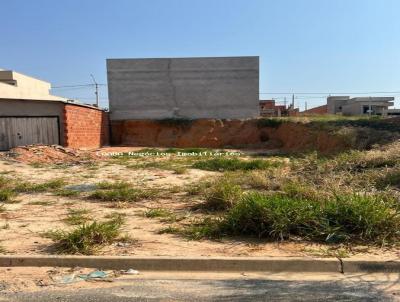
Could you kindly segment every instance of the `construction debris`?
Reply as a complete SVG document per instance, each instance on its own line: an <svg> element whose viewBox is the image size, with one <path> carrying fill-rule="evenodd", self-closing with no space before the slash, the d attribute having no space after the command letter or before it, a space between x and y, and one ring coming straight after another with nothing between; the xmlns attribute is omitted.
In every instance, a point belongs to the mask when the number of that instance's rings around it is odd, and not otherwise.
<svg viewBox="0 0 400 302"><path fill-rule="evenodd" d="M16 147L7 152L3 153L2 156L8 159L20 162L27 163L39 163L44 164L48 163L57 164L82 164L91 162L94 160L98 159L98 156L93 152L82 150L67 148L57 145L30 145L24 146Z"/></svg>

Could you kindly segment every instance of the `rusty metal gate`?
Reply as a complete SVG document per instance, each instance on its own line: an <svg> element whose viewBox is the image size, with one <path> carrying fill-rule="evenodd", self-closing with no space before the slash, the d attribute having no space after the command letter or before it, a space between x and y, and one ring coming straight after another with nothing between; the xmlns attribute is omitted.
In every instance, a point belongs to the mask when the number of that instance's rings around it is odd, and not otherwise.
<svg viewBox="0 0 400 302"><path fill-rule="evenodd" d="M33 144L44 144L48 145L55 144L60 144L59 137L59 120L57 116L47 116L45 117L0 117L0 150L8 150L14 147Z"/></svg>

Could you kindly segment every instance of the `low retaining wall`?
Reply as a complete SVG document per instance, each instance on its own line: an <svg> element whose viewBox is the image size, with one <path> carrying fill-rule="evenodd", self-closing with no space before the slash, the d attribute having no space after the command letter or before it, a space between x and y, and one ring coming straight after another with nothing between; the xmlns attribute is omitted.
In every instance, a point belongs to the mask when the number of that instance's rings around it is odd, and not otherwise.
<svg viewBox="0 0 400 302"><path fill-rule="evenodd" d="M293 122L275 123L263 125L262 120L257 119L243 120L231 120L200 119L196 120L137 120L111 121L112 135L112 144L132 146L161 147L195 147L218 148L249 148L280 149L286 151L315 150L322 152L333 152L345 148L345 142L341 138L330 135L325 132L312 129L303 124Z"/></svg>

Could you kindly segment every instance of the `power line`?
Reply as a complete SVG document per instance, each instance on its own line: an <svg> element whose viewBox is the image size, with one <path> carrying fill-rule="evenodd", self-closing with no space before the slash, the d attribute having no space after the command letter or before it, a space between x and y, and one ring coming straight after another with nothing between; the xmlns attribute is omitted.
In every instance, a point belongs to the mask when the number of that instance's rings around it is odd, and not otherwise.
<svg viewBox="0 0 400 302"><path fill-rule="evenodd" d="M71 85L55 86L51 87L51 89L55 89L68 88L87 87L92 87L96 85L97 84L91 83L93 84L85 84L75 85ZM107 86L107 84L103 84L97 83L98 86Z"/></svg>

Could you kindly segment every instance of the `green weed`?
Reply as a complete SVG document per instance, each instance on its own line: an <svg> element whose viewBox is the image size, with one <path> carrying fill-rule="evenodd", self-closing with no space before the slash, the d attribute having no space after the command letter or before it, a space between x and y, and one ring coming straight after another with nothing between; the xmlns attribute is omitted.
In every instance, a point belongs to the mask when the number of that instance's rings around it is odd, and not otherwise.
<svg viewBox="0 0 400 302"><path fill-rule="evenodd" d="M137 201L144 199L149 199L154 198L158 193L154 190L144 190L136 188L132 188L130 184L124 182L108 183L104 182L97 185L99 189L95 191L91 194L89 196L90 199L105 201L132 202Z"/></svg>
<svg viewBox="0 0 400 302"><path fill-rule="evenodd" d="M12 201L16 194L12 190L8 189L0 189L0 202L10 202Z"/></svg>
<svg viewBox="0 0 400 302"><path fill-rule="evenodd" d="M35 183L23 182L18 184L14 187L14 191L17 192L29 193L44 192L59 189L64 186L66 184L64 180L60 179L55 179L46 182L37 184Z"/></svg>
<svg viewBox="0 0 400 302"><path fill-rule="evenodd" d="M213 211L217 211L226 210L232 207L235 203L239 201L242 195L242 191L240 186L233 183L226 179L223 178L216 181L210 188L206 190L204 195L206 200L201 206L202 208Z"/></svg>
<svg viewBox="0 0 400 302"><path fill-rule="evenodd" d="M212 159L204 160L196 162L191 166L194 168L212 171L225 171L248 170L254 170L267 169L272 167L276 167L281 165L281 163L274 161L269 161L257 159L255 160L241 160L236 158L230 159L232 158L216 158Z"/></svg>
<svg viewBox="0 0 400 302"><path fill-rule="evenodd" d="M92 219L89 215L90 211L86 209L70 209L68 212L67 217L63 221L71 225L78 225L83 224L91 220Z"/></svg>
<svg viewBox="0 0 400 302"><path fill-rule="evenodd" d="M117 241L120 234L121 222L116 220L110 220L103 222L94 222L90 224L83 224L70 231L56 230L48 232L43 235L55 241L55 248L58 253L67 254L76 254L91 255L97 252L98 249L103 246Z"/></svg>

